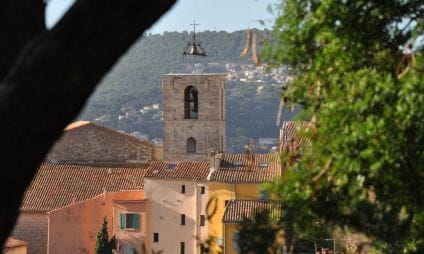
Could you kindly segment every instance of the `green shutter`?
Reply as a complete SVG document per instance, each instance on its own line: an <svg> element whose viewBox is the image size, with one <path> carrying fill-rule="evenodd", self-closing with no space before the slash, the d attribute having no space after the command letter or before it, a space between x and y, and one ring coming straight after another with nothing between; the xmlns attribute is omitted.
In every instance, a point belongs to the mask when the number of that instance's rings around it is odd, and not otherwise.
<svg viewBox="0 0 424 254"><path fill-rule="evenodd" d="M139 220L140 215L138 214L134 214L133 217L134 218L133 221L133 228L135 229L139 229L140 218Z"/></svg>
<svg viewBox="0 0 424 254"><path fill-rule="evenodd" d="M125 218L126 220L126 215L123 213L121 213L120 216L120 227L121 229L125 229L126 223Z"/></svg>

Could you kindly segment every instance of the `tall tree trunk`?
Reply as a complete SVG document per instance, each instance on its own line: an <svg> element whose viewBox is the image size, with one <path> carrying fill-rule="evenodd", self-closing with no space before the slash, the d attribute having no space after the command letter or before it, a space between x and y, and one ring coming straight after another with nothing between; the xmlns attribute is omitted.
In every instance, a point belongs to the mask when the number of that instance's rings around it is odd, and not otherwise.
<svg viewBox="0 0 424 254"><path fill-rule="evenodd" d="M173 5L176 0L157 0L153 1L139 0L78 0L53 29L39 33L36 37L27 44L0 85L0 144L0 160L2 164L0 172L0 186L7 190L7 194L0 196L0 241L2 245L12 229L17 216L22 197L37 169L50 148L66 126L76 117L103 76L142 33Z"/></svg>
<svg viewBox="0 0 424 254"><path fill-rule="evenodd" d="M37 35L45 30L45 23L44 19L45 5L42 0L1 0L0 3L0 80L2 80L5 76L24 46Z"/></svg>

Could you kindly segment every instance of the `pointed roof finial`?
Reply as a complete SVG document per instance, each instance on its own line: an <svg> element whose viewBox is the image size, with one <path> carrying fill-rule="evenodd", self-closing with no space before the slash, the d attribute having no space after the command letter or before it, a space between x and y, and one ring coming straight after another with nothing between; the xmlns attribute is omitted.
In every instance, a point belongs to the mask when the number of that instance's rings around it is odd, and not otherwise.
<svg viewBox="0 0 424 254"><path fill-rule="evenodd" d="M195 20L194 20L193 24L189 24L193 26L193 39L190 41L189 41L187 46L183 53L184 57L186 55L200 56L204 56L203 57L207 56L205 52L201 46L201 43L196 41L196 26L200 25L198 24L197 24Z"/></svg>

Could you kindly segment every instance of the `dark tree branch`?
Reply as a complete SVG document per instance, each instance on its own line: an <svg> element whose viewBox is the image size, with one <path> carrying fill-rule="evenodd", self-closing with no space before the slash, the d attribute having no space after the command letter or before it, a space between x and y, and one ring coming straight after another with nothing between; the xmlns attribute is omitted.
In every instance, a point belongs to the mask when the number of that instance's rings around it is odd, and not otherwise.
<svg viewBox="0 0 424 254"><path fill-rule="evenodd" d="M15 59L25 45L38 34L45 30L44 14L45 10L45 3L41 0L1 0L0 3L0 81L4 78L12 64L15 62Z"/></svg>
<svg viewBox="0 0 424 254"><path fill-rule="evenodd" d="M0 186L6 187L8 194L0 196L0 240L3 245L15 222L23 193L49 149L67 124L71 122L78 114L102 77L139 36L173 5L176 0L157 0L153 1L139 0L78 0L57 25L51 30L43 32L27 45L0 86L0 140L3 145L0 148L0 159L2 166L0 173Z"/></svg>

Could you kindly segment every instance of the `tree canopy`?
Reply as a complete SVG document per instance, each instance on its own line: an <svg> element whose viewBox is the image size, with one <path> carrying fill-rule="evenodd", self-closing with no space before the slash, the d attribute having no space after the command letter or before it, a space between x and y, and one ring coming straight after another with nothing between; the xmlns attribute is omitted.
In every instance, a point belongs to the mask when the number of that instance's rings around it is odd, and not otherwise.
<svg viewBox="0 0 424 254"><path fill-rule="evenodd" d="M285 104L300 104L303 108L298 120L310 120L313 126L303 133L311 140L311 145L302 151L302 158L291 166L281 179L268 187L284 204L283 226L285 231L296 238L311 239L332 233L336 228L347 229L365 234L376 249L386 253L424 253L424 118L424 81L423 68L424 2L420 0L355 1L333 0L285 0L274 9L281 12L276 21L271 41L264 54L267 61L276 64L288 64L293 67L293 81L288 84L283 94Z"/></svg>

